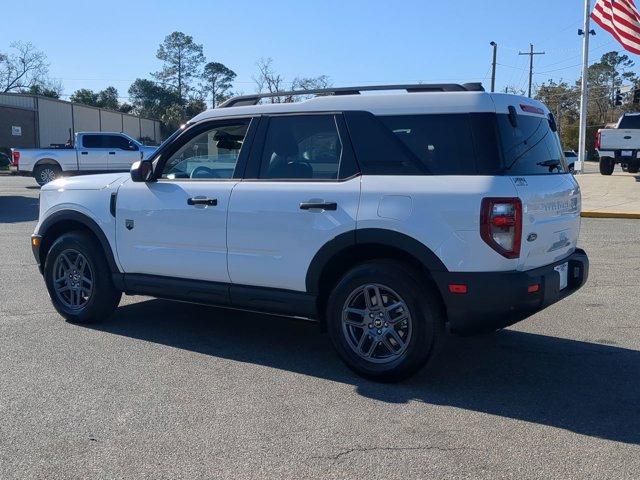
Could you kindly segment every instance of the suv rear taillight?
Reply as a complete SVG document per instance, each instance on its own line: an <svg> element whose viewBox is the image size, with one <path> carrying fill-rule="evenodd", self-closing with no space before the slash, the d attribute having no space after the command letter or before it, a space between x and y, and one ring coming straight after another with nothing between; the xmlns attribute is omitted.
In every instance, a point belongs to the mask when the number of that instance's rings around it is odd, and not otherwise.
<svg viewBox="0 0 640 480"><path fill-rule="evenodd" d="M601 146L601 133L602 132L598 131L596 133L595 145L595 149L599 150Z"/></svg>
<svg viewBox="0 0 640 480"><path fill-rule="evenodd" d="M520 198L483 198L481 207L480 230L481 238L492 248L505 257L510 259L518 258L520 254L522 233L522 204Z"/></svg>
<svg viewBox="0 0 640 480"><path fill-rule="evenodd" d="M20 153L19 151L14 151L16 150L12 151L12 166L17 166L19 165Z"/></svg>

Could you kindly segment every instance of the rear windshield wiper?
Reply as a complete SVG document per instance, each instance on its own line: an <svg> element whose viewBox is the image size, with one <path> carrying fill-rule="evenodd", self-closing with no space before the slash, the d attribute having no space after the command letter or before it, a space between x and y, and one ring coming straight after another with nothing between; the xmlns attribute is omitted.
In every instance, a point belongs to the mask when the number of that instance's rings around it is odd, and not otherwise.
<svg viewBox="0 0 640 480"><path fill-rule="evenodd" d="M560 168L559 168L561 164L560 160L555 160L551 159L553 160L548 160L540 162L537 162L536 165L546 167L548 167L550 172L557 168L560 172Z"/></svg>

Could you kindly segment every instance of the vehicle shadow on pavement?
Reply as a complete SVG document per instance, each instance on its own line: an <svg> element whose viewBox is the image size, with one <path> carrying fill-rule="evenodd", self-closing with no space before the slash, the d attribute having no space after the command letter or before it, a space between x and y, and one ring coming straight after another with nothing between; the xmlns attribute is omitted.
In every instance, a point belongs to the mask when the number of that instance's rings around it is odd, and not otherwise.
<svg viewBox="0 0 640 480"><path fill-rule="evenodd" d="M158 300L149 300L120 307L109 321L90 328L208 355L276 368L354 385L359 394L382 402L397 403L420 401L430 404L451 406L564 429L585 435L640 445L640 351L587 342L564 339L506 329L493 335L469 338L451 337L442 355L426 370L404 382L393 385L370 382L355 375L342 364L332 349L327 335L321 335L316 324L297 320Z"/></svg>
<svg viewBox="0 0 640 480"><path fill-rule="evenodd" d="M34 221L38 219L39 207L39 202L38 198L21 196L4 196L0 195L0 223L14 223L30 221Z"/></svg>

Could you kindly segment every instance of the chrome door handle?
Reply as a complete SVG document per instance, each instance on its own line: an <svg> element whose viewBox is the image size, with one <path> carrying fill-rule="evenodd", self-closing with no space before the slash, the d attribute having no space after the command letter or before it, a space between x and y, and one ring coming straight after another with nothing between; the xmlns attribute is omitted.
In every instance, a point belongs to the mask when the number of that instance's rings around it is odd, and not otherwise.
<svg viewBox="0 0 640 480"><path fill-rule="evenodd" d="M337 203L333 202L304 202L300 204L300 210L307 210L316 209L328 211L337 211Z"/></svg>
<svg viewBox="0 0 640 480"><path fill-rule="evenodd" d="M218 203L217 199L213 198L203 197L192 197L187 199L187 204L192 206L199 205L213 206L217 206Z"/></svg>

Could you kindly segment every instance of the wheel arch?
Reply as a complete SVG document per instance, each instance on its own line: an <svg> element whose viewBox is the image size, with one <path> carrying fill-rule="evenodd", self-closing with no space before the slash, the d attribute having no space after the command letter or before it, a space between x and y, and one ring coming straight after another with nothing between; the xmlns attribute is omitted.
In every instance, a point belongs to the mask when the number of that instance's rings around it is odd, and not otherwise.
<svg viewBox="0 0 640 480"><path fill-rule="evenodd" d="M45 157L37 160L33 167L34 169L39 166L42 165L54 165L60 167L58 168L62 168L59 162L55 159L49 157Z"/></svg>
<svg viewBox="0 0 640 480"><path fill-rule="evenodd" d="M359 229L341 234L325 244L315 255L308 269L306 277L306 290L317 297L318 316L323 321L326 300L332 289L341 276L357 264L370 260L382 259L389 260L396 260L406 264L418 271L427 282L432 283L441 299L441 293L431 273L437 271L449 271L433 251L413 237L394 231L382 229Z"/></svg>
<svg viewBox="0 0 640 480"><path fill-rule="evenodd" d="M39 264L42 271L49 249L59 236L70 231L74 231L79 230L88 232L98 243L104 252L110 270L114 273L118 273L119 270L109 242L103 231L96 221L85 214L74 210L62 210L52 214L43 221L39 228L37 234L42 237L39 253Z"/></svg>

